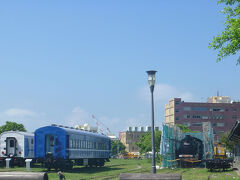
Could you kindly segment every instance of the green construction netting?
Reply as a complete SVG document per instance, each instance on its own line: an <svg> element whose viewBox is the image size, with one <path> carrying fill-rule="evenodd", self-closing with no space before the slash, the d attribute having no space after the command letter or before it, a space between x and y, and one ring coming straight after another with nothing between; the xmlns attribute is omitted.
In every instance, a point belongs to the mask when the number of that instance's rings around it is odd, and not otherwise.
<svg viewBox="0 0 240 180"><path fill-rule="evenodd" d="M203 153L204 151L203 158L206 159L211 158L213 153L213 132L211 126L211 124L206 124L208 128L204 128L205 125L203 125L203 132L193 132L183 133L180 129L180 128L175 125L169 125L164 124L162 127L162 133L160 149L160 153L162 156L162 167L169 167L167 168L173 167L177 167L178 164L176 160L176 149L178 149L180 145L180 141L187 135L189 135L197 138L201 140L202 140L204 146Z"/></svg>

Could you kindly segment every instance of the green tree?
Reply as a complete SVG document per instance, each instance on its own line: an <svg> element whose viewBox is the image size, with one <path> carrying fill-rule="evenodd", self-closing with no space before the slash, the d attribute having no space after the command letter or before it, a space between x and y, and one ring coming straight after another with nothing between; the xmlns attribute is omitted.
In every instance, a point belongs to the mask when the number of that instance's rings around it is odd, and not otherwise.
<svg viewBox="0 0 240 180"><path fill-rule="evenodd" d="M225 144L226 145L226 149L230 152L234 151L233 150L234 143L233 142L228 140L228 135L229 137L230 132L226 132L221 134L220 135L220 139L219 140L220 142Z"/></svg>
<svg viewBox="0 0 240 180"><path fill-rule="evenodd" d="M240 47L240 0L218 0L218 4L222 3L226 5L223 11L222 11L226 16L226 20L224 24L225 25L225 29L221 32L221 34L215 37L214 36L212 41L209 45L209 47L215 50L219 49L218 54L217 62L222 60L225 57L230 55L234 55L239 51ZM240 57L238 57L237 62L238 65L240 62Z"/></svg>
<svg viewBox="0 0 240 180"><path fill-rule="evenodd" d="M118 140L111 140L111 154L113 155L117 155L119 153L124 153L125 152L125 148L126 148L122 142Z"/></svg>
<svg viewBox="0 0 240 180"><path fill-rule="evenodd" d="M144 153L151 151L152 151L152 133L150 132L148 132L140 138L139 142L136 143L139 148L140 148L140 152L141 154ZM160 148L161 136L161 131L155 131L155 152L160 152Z"/></svg>
<svg viewBox="0 0 240 180"><path fill-rule="evenodd" d="M190 132L195 132L193 131L188 127L182 124L176 124L176 126L178 126L183 133Z"/></svg>
<svg viewBox="0 0 240 180"><path fill-rule="evenodd" d="M2 126L0 126L0 134L7 131L21 131L26 132L26 130L23 124L19 124L15 122L6 121L6 124Z"/></svg>

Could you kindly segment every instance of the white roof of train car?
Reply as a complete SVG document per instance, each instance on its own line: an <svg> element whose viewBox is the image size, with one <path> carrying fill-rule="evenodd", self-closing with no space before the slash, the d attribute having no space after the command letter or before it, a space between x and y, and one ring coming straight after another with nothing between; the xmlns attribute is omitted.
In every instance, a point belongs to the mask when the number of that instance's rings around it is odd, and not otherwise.
<svg viewBox="0 0 240 180"><path fill-rule="evenodd" d="M4 133L0 134L0 136L7 134L18 134L26 136L34 136L34 133L27 132L17 131L5 131L7 132L2 132Z"/></svg>

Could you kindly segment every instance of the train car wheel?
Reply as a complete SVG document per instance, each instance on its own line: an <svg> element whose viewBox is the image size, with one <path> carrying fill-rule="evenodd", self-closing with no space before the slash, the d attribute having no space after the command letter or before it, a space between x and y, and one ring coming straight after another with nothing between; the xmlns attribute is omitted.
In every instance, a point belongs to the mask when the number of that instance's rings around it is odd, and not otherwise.
<svg viewBox="0 0 240 180"><path fill-rule="evenodd" d="M72 161L69 166L69 169L72 170L73 168L73 166Z"/></svg>
<svg viewBox="0 0 240 180"><path fill-rule="evenodd" d="M104 165L104 159L101 159L99 163L99 167L103 167Z"/></svg>
<svg viewBox="0 0 240 180"><path fill-rule="evenodd" d="M69 170L71 170L73 168L73 164L71 160L67 161L65 163L65 168Z"/></svg>

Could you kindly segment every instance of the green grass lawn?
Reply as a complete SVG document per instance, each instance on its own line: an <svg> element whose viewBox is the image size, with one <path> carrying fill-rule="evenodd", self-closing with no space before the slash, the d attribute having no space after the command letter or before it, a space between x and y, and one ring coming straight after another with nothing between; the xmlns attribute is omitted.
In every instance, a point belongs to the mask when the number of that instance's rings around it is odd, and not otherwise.
<svg viewBox="0 0 240 180"><path fill-rule="evenodd" d="M120 173L151 173L152 170L151 165L151 160L137 160L111 159L111 162L107 162L105 166L100 168L88 168L80 166L74 166L73 170L69 171L63 172L67 180L100 179L118 179ZM157 169L157 173L178 173L182 174L183 180L207 180L209 176L210 179L221 180L236 180L240 178L235 171L217 172L208 172L208 170L204 168L178 168L176 169ZM25 168L19 168L15 167L10 169L0 168L0 172L7 171L26 171ZM58 180L57 172L52 171L48 173L50 180ZM31 169L32 172L44 172L47 170L40 167L32 168Z"/></svg>

